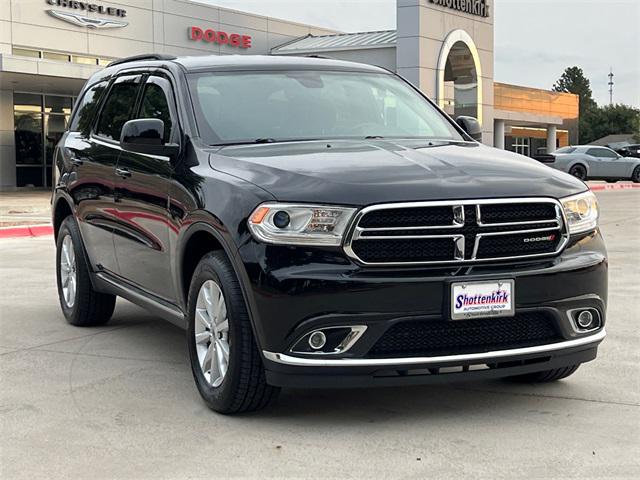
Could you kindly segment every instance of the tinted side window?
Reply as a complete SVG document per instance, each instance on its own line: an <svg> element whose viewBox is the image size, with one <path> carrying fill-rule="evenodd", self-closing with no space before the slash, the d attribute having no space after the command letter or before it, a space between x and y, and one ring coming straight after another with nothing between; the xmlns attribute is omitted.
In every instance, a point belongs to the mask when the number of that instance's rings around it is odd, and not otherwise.
<svg viewBox="0 0 640 480"><path fill-rule="evenodd" d="M600 149L596 148L591 148L586 151L586 154L597 157L601 156L600 153Z"/></svg>
<svg viewBox="0 0 640 480"><path fill-rule="evenodd" d="M165 79L157 77L153 77L145 84L142 102L138 118L150 118L159 119L164 122L164 142L169 143L172 129L172 122L170 105L168 97L171 91L170 83Z"/></svg>
<svg viewBox="0 0 640 480"><path fill-rule="evenodd" d="M74 116L69 129L72 131L79 131L85 136L89 135L93 121L95 117L100 100L108 85L108 81L104 81L96 84L89 88L82 97L76 104L74 111Z"/></svg>
<svg viewBox="0 0 640 480"><path fill-rule="evenodd" d="M135 106L139 85L140 76L118 79L111 89L102 109L96 132L100 136L115 140L119 140L121 131L123 126L132 116Z"/></svg>
<svg viewBox="0 0 640 480"><path fill-rule="evenodd" d="M559 153L568 154L572 153L577 149L574 147L564 147L555 151L554 153Z"/></svg>

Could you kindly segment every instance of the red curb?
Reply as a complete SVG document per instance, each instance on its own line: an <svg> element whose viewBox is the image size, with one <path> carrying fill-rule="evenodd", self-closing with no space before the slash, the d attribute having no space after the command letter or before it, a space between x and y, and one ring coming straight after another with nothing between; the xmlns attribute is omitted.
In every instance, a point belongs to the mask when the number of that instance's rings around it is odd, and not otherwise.
<svg viewBox="0 0 640 480"><path fill-rule="evenodd" d="M0 228L0 238L30 237L34 237L47 235L51 235L53 232L53 227L50 225L35 225L31 226L24 226L14 227Z"/></svg>
<svg viewBox="0 0 640 480"><path fill-rule="evenodd" d="M634 189L640 189L640 184L621 184L615 183L617 184L592 184L588 187L593 191L613 190Z"/></svg>

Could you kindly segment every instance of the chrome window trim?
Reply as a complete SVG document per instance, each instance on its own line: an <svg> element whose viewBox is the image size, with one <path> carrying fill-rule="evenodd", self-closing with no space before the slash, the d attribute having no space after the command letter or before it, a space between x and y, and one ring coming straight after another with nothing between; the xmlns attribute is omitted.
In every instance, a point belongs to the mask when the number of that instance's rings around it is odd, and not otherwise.
<svg viewBox="0 0 640 480"><path fill-rule="evenodd" d="M572 348L579 347L601 342L606 336L606 331L603 327L599 332L591 335L561 342L537 346L460 355L450 355L431 357L375 358L377 359L355 358L330 359L294 357L290 355L263 350L264 357L268 360L285 365L315 367L378 367L416 365L437 365L445 363L452 363L483 362L500 358L523 355L542 354Z"/></svg>
<svg viewBox="0 0 640 480"><path fill-rule="evenodd" d="M345 233L343 244L343 249L348 257L362 265L369 266L409 266L432 265L463 264L479 263L551 257L558 255L567 245L570 237L563 208L559 200L551 197L524 197L520 198L476 199L411 202L404 202L372 205L363 208L356 213ZM462 258L440 261L388 262L367 262L359 258L352 248L352 243L356 240L372 239L376 240L393 238L404 239L438 237L429 235L419 236L401 236L396 237L362 236L362 231L383 230L358 227L360 220L367 214L374 211L395 209L443 206L462 207L466 205L475 205L477 210L481 205L494 204L511 204L514 203L550 203L556 206L556 220L548 220L548 223L557 222L555 226L550 226L548 230L559 230L562 239L554 252L523 255L485 258L481 259L475 258L479 247L479 238L490 234L477 234L474 243L471 259L464 259L464 244L462 248ZM479 226L487 228L509 225L529 225L533 223L547 223L547 221L521 222L497 224L482 224L477 221ZM527 233L538 229L522 229L503 233L508 234ZM421 228L410 227L404 230L428 229L427 227ZM443 236L454 238L456 237L455 233ZM461 228L450 226L444 226L436 228ZM455 238L456 247L460 244L459 239ZM392 230L403 230L394 226ZM460 252L459 248L456 248L456 253Z"/></svg>

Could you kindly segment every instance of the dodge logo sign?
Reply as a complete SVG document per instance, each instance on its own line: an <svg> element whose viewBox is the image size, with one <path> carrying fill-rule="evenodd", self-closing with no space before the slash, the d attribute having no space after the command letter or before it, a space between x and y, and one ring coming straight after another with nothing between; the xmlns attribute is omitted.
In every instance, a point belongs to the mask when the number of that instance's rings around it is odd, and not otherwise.
<svg viewBox="0 0 640 480"><path fill-rule="evenodd" d="M524 238L523 242L526 243L535 242L552 241L556 238L556 234L550 234L552 235L535 237Z"/></svg>

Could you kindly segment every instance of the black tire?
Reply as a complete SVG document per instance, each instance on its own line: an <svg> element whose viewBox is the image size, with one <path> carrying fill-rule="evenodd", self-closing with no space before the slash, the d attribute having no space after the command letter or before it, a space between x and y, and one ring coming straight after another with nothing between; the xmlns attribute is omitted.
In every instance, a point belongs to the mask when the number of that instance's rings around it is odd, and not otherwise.
<svg viewBox="0 0 640 480"><path fill-rule="evenodd" d="M580 364L571 366L539 372L535 372L512 377L508 377L508 380L512 381L528 383L543 383L556 381L568 377L577 371L580 365Z"/></svg>
<svg viewBox="0 0 640 480"><path fill-rule="evenodd" d="M64 315L68 323L75 326L94 326L106 324L110 319L115 308L116 296L95 291L92 284L89 271L89 265L78 227L73 216L68 216L62 223L57 237L56 248L56 272L59 301ZM75 257L75 271L76 285L74 299L70 307L64 297L61 276L61 263L62 247L66 237L70 237Z"/></svg>
<svg viewBox="0 0 640 480"><path fill-rule="evenodd" d="M609 179L605 181L608 183L617 183L618 180L616 179Z"/></svg>
<svg viewBox="0 0 640 480"><path fill-rule="evenodd" d="M587 173L586 169L583 165L579 164L572 166L570 170L569 169L569 174L583 181L587 181Z"/></svg>
<svg viewBox="0 0 640 480"><path fill-rule="evenodd" d="M192 277L188 298L188 319L187 340L191 367L195 382L200 394L208 406L214 411L225 414L231 414L258 410L263 408L276 398L280 389L267 384L261 355L255 341L248 313L239 282L229 261L223 251L215 251L205 255L197 266ZM198 358L195 339L195 316L198 295L203 284L209 280L215 281L222 292L226 304L229 327L228 333L229 353L228 368L220 385L214 388L205 377Z"/></svg>
<svg viewBox="0 0 640 480"><path fill-rule="evenodd" d="M631 179L634 183L640 183L640 166L636 166L634 170L633 171Z"/></svg>

